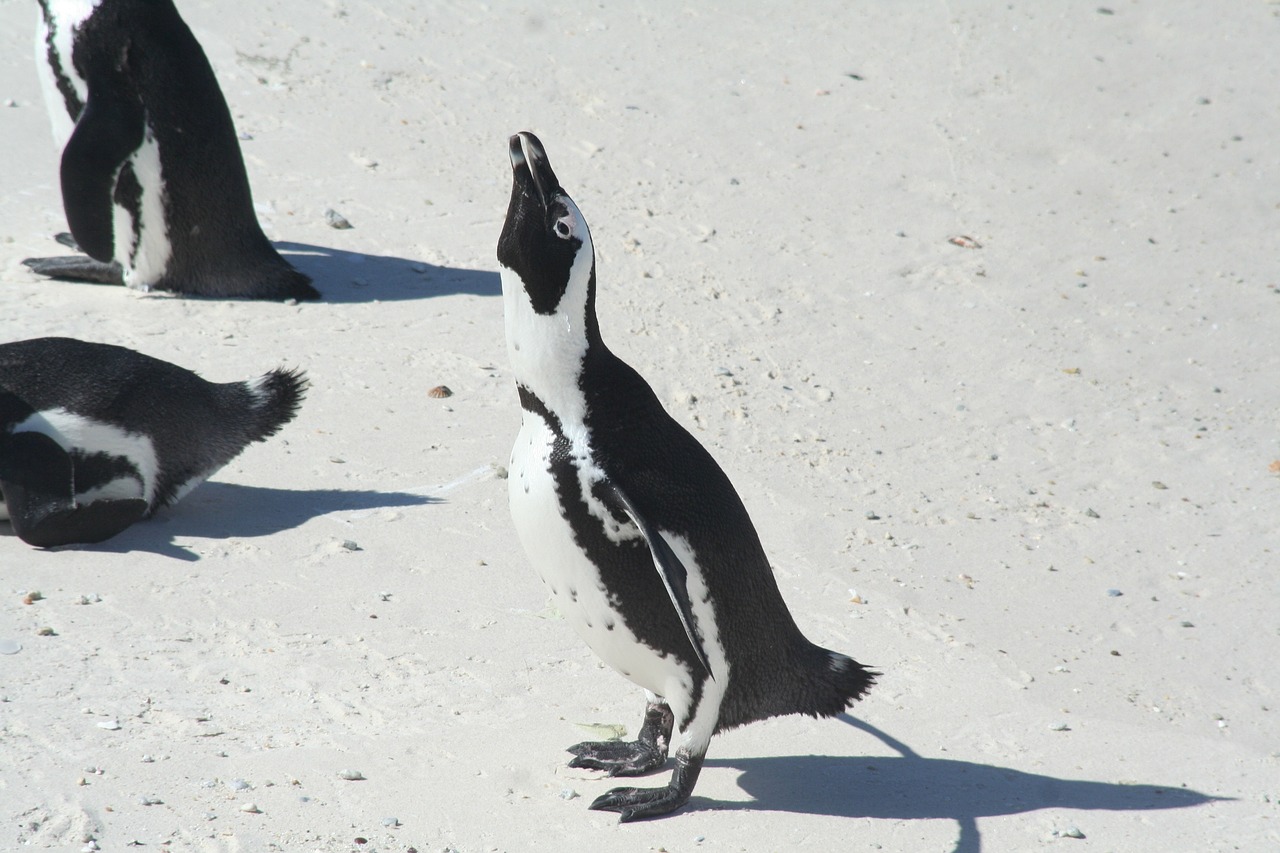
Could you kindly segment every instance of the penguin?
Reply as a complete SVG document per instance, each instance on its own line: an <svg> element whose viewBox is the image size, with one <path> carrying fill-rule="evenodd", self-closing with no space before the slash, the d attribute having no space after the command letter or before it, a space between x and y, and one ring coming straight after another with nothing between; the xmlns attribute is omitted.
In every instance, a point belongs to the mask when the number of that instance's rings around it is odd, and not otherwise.
<svg viewBox="0 0 1280 853"><path fill-rule="evenodd" d="M135 289L169 291L193 296L279 300L320 298L309 279L281 257L262 232L254 213L250 188L231 115L206 56L170 0L39 0L41 12L36 42L37 62L57 144L62 147L60 174L63 203L71 233L57 239L87 255L28 259L23 262L37 273L58 279L127 285Z"/></svg>
<svg viewBox="0 0 1280 853"><path fill-rule="evenodd" d="M636 741L584 742L570 747L570 766L601 770L609 776L636 776L659 770L667 760L675 735L675 767L668 786L658 788L617 787L594 800L589 808L617 812L622 822L668 814L688 802L713 734L751 722L788 714L835 716L865 694L879 674L847 656L812 644L800 631L785 604L747 510L725 473L701 444L666 412L646 380L605 346L596 314L596 267L592 239L583 215L559 182L539 139L524 131L510 138L513 191L497 250L503 294L505 334L522 416L509 467L509 504L518 538L562 615L603 661L644 689L647 702Z"/></svg>
<svg viewBox="0 0 1280 853"><path fill-rule="evenodd" d="M308 382L300 370L277 369L250 381L214 384L183 368L120 346L51 337L0 344L0 507L23 542L39 547L102 542L165 506L172 505L241 452L250 443L267 439L295 416Z"/></svg>

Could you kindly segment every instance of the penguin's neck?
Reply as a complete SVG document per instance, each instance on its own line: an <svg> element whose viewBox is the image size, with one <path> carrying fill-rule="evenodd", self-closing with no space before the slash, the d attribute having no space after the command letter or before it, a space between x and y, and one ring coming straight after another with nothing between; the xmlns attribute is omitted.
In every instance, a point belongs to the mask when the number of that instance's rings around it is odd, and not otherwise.
<svg viewBox="0 0 1280 853"><path fill-rule="evenodd" d="M504 267L500 269L504 299L504 313L509 360L517 383L525 392L534 396L566 426L582 424L586 413L586 400L582 385L583 373L589 354L604 350L594 310L594 267L586 274L576 270L556 311L545 315L535 311L518 274Z"/></svg>

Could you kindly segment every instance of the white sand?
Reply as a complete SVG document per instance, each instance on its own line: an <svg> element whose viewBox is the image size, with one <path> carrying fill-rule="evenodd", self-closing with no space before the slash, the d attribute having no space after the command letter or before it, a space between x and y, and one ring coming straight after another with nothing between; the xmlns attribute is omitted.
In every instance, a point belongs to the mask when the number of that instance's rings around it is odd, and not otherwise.
<svg viewBox="0 0 1280 853"><path fill-rule="evenodd" d="M0 528L0 636L24 647L0 658L0 848L125 850L446 851L1199 851L1280 849L1279 478L1268 466L1280 457L1280 111L1280 6L1266 1L1072 3L774 3L745 15L737 4L567 4L536 14L525 4L185 0L179 6L212 60L236 119L263 226L315 280L327 301L298 306L189 300L38 280L20 259L63 252L49 237L64 227L51 137L31 57L35 3L0 1L0 90L4 167L0 172L0 340L61 334L130 346L227 382L284 364L306 368L314 385L297 421L240 457L178 506L100 546L37 552ZM551 609L511 530L501 478L519 411L505 356L494 248L509 195L508 134L534 130L594 230L603 334L726 468L753 514L789 604L808 636L884 670L854 719L781 718L717 737L690 806L668 819L625 826L585 805L616 782L566 768L563 747L591 736L578 723L640 724L643 695L599 663ZM328 228L325 208L341 211L355 228Z"/></svg>

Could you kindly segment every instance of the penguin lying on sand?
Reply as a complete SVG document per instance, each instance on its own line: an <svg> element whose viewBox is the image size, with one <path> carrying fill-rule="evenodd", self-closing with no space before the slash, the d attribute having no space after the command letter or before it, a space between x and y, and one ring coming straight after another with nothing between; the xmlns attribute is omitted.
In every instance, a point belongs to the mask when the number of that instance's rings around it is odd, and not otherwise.
<svg viewBox="0 0 1280 853"><path fill-rule="evenodd" d="M41 338L0 345L0 518L7 516L21 540L38 547L103 541L178 500L240 453L251 442L264 440L295 416L307 383L300 371L277 369L253 381L215 384L177 366L125 348L64 338Z"/></svg>
<svg viewBox="0 0 1280 853"><path fill-rule="evenodd" d="M571 747L571 766L598 769L618 777L655 771L665 763L674 730L678 732L674 776L666 788L616 788L597 798L590 808L619 812L623 821L667 814L688 802L713 733L785 713L834 716L867 692L877 675L849 657L814 645L802 635L785 605L747 511L727 477L705 449L667 414L645 380L604 346L595 311L596 273L593 246L586 222L560 184L537 137L522 132L509 140L514 189L498 246L508 350L522 408L522 424L513 449L509 475L509 503L519 538L559 609L596 654L645 690L648 701L641 731L635 742L587 742Z"/></svg>
<svg viewBox="0 0 1280 853"><path fill-rule="evenodd" d="M202 296L283 300L320 298L307 277L285 261L262 233L253 210L250 188L230 113L204 52L169 0L39 0L42 14L36 49L46 102L61 152L61 188L70 234L58 239L89 255L29 259L24 262L37 273L61 279L109 283Z"/></svg>

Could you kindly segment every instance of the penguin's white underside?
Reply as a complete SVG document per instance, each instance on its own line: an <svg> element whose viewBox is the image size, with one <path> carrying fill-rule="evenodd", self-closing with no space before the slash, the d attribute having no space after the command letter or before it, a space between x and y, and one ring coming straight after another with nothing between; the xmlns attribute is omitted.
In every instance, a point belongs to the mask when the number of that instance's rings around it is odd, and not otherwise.
<svg viewBox="0 0 1280 853"><path fill-rule="evenodd" d="M53 49L63 65L63 71L82 103L87 99L87 85L72 68L66 68L71 58L74 30L87 19L98 4L95 0L55 0L51 5L56 10L58 23L53 29ZM74 119L68 115L51 66L47 61L37 61L36 65L43 96L57 146L60 151L69 139L74 128ZM49 50L50 27L42 11L37 13L36 44L36 58L46 56Z"/></svg>
<svg viewBox="0 0 1280 853"><path fill-rule="evenodd" d="M631 630L603 584L597 565L577 543L556 489L550 460L557 437L550 425L535 412L524 411L521 428L513 448L508 485L511 511L516 529L530 561L551 593L558 610L599 658L649 693L665 699L682 725L683 744L694 749L704 748L714 731L720 701L731 674L697 558L685 539L668 531L658 531L687 571L686 589L692 605L693 628L700 638L713 678L704 682L700 694L694 683L707 677L695 661L687 661L647 645ZM620 543L642 537L636 524L619 524L607 507L594 496L592 486L608 478L591 460L587 432L579 427L570 440L579 489L577 496L610 541ZM696 696L700 696L696 708L690 706Z"/></svg>

